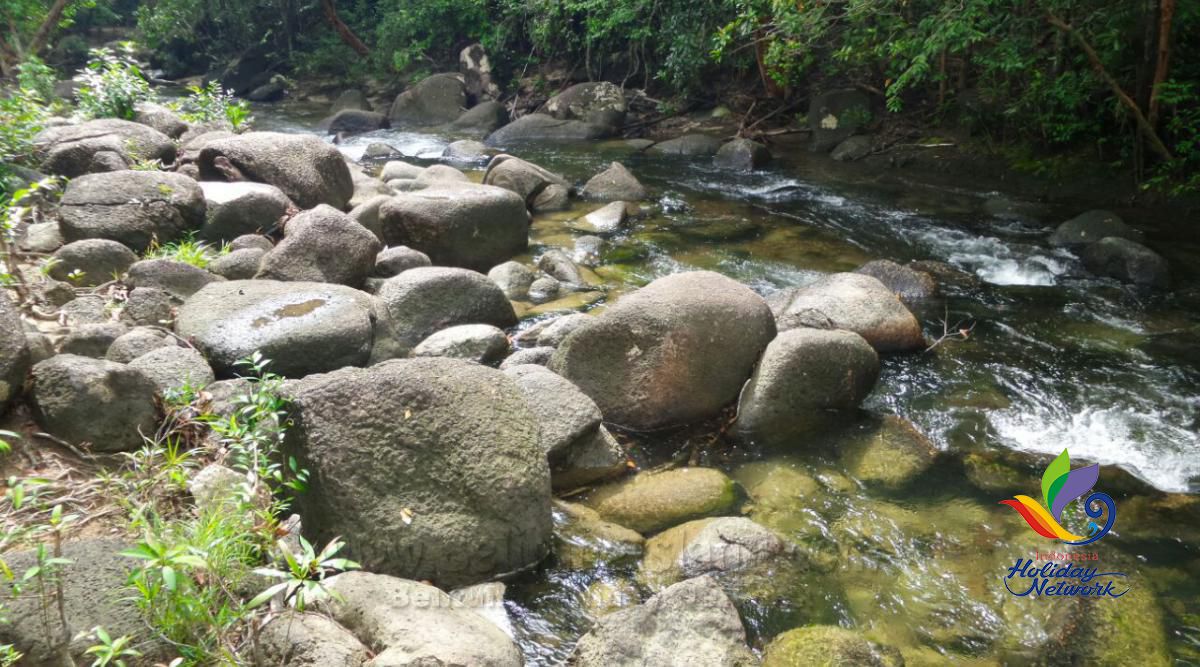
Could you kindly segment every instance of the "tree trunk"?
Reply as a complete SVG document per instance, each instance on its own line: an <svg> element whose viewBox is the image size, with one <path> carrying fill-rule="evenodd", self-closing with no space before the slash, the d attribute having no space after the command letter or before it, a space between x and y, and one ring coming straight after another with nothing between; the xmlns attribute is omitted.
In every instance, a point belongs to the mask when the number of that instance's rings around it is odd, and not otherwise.
<svg viewBox="0 0 1200 667"><path fill-rule="evenodd" d="M1160 0L1157 58L1154 75L1151 86L1147 116L1148 122L1153 126L1157 124L1159 108L1159 88L1167 79L1171 52L1170 47L1170 33L1176 4L1176 0Z"/></svg>
<svg viewBox="0 0 1200 667"><path fill-rule="evenodd" d="M55 0L45 19L39 27L31 41L27 52L31 55L37 55L46 44L53 30L57 27L68 4L68 0Z"/></svg>
<svg viewBox="0 0 1200 667"><path fill-rule="evenodd" d="M1121 87L1119 83L1108 73L1097 53L1087 40L1071 26L1053 14L1047 14L1047 22L1071 36L1085 53L1097 74L1108 84L1119 101L1130 110L1134 117L1138 127L1149 143L1152 149L1164 159L1169 161L1175 159L1157 134L1154 127L1147 119L1138 105Z"/></svg>
<svg viewBox="0 0 1200 667"><path fill-rule="evenodd" d="M338 34L342 41L346 44L362 57L368 57L370 54L370 50L339 17L333 0L321 0L321 4L324 11L325 17Z"/></svg>

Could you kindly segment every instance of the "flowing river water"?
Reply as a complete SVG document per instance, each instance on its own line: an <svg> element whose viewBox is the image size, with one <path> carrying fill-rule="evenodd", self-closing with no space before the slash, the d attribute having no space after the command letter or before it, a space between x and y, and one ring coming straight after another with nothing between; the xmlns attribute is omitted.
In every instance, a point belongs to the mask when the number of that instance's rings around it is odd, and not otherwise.
<svg viewBox="0 0 1200 667"><path fill-rule="evenodd" d="M736 600L756 649L782 630L810 623L839 623L902 649L910 665L957 660L973 664L1070 663L1070 651L1053 643L1054 625L1078 601L1012 596L1001 580L1015 559L1055 549L998 502L1019 493L1036 496L1044 457L1033 467L997 465L991 488L979 480L1011 452L1054 456L1068 448L1074 461L1100 462L1112 484L1183 494L1200 490L1200 247L1164 240L1168 227L1121 210L1172 263L1174 289L1151 294L1087 275L1074 255L1045 243L1053 226L1084 208L1037 205L967 186L907 184L900 173L881 174L796 153L753 175L718 171L705 163L643 155L616 141L584 146L534 145L511 151L580 184L615 159L625 163L652 192L656 213L608 239L596 268L608 299L666 274L704 268L731 276L763 294L808 283L827 272L852 270L870 259L937 260L959 268L973 279L942 282L943 299L916 312L931 339L943 334L943 319L975 325L968 340L950 340L929 353L884 356L882 377L851 430L877 428L883 415L897 415L914 423L953 462L935 465L916 486L885 491L858 484L826 446L808 441L785 450L749 451L726 445L700 454L702 462L723 468L753 492L748 516L790 537L805 552L810 568ZM1081 600L1095 633L1149 632L1175 664L1200 664L1200 525L1178 518L1198 516L1188 495L1143 495L1121 504L1114 535L1082 550L1097 552L1105 567L1130 573L1131 593L1119 600ZM608 560L582 566L555 559L510 583L506 605L529 664L556 664L589 626L597 605L643 600L647 591L638 587L636 561ZM384 141L408 155L434 159L449 139L427 134L383 131L353 138L339 147L356 160L370 142ZM576 249L568 222L597 207L580 201L572 211L535 218L528 261L548 248ZM258 108L258 129L315 133L321 109ZM638 462L649 466L677 455L682 438L639 438L633 451Z"/></svg>

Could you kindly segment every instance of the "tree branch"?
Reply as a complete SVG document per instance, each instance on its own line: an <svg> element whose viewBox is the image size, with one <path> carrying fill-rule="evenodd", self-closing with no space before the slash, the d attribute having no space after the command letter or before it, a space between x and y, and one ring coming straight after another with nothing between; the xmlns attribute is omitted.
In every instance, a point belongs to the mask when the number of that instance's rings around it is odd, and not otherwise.
<svg viewBox="0 0 1200 667"><path fill-rule="evenodd" d="M342 41L346 44L362 57L368 57L370 54L370 50L339 17L333 0L321 0L321 5L323 9L326 19L338 34Z"/></svg>

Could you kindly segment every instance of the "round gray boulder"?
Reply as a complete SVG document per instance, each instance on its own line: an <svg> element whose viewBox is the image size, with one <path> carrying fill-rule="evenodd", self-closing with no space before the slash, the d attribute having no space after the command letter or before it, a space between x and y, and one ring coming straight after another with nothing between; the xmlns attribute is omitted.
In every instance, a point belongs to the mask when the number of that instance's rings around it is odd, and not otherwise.
<svg viewBox="0 0 1200 667"><path fill-rule="evenodd" d="M538 439L539 427L512 380L500 371L465 361L443 358L391 360L366 369L347 369L297 382L289 411L294 426L288 430L285 449L313 474L310 488L297 498L306 537L322 545L338 535L345 537L351 556L369 571L431 581L441 586L459 586L483 581L536 564L547 553L551 532L549 468Z"/></svg>
<svg viewBox="0 0 1200 667"><path fill-rule="evenodd" d="M447 328L433 334L413 348L412 357L446 357L467 360L482 364L494 364L503 358L509 349L509 341L502 329L486 324L467 324Z"/></svg>
<svg viewBox="0 0 1200 667"><path fill-rule="evenodd" d="M443 73L429 76L396 97L388 113L388 119L393 127L425 127L453 122L461 115L466 105L466 94L462 79L457 74Z"/></svg>
<svg viewBox="0 0 1200 667"><path fill-rule="evenodd" d="M377 294L384 307L390 341L395 347L395 356L404 356L407 351L437 331L460 324L488 324L502 328L514 325L517 320L511 304L497 285L481 274L470 270L442 267L417 267L387 280Z"/></svg>
<svg viewBox="0 0 1200 667"><path fill-rule="evenodd" d="M576 84L559 93L546 102L541 111L557 119L583 121L609 130L609 136L616 133L624 124L627 107L623 92L620 87L612 83L602 81Z"/></svg>
<svg viewBox="0 0 1200 667"><path fill-rule="evenodd" d="M232 241L240 236L270 232L276 228L292 204L279 188L264 183L244 182L224 182L207 181L199 183L206 201L206 217L204 225L198 234L199 238L212 242Z"/></svg>
<svg viewBox="0 0 1200 667"><path fill-rule="evenodd" d="M241 248L220 256L210 262L208 266L208 271L229 280L245 280L254 278L259 272L262 260L267 251L259 248Z"/></svg>
<svg viewBox="0 0 1200 667"><path fill-rule="evenodd" d="M119 169L127 169L134 159L157 160L164 164L170 164L175 160L176 146L170 137L146 125L118 119L99 119L75 125L63 125L45 129L34 138L34 143L41 160L40 170L46 173L74 178L96 171L110 171L112 165L104 166L102 160L96 161L97 153L117 157Z"/></svg>
<svg viewBox="0 0 1200 667"><path fill-rule="evenodd" d="M1107 237L1084 248L1081 254L1084 265L1094 273L1142 286L1165 288L1170 285L1170 270L1168 262L1160 255L1142 244L1125 238L1115 237Z"/></svg>
<svg viewBox="0 0 1200 667"><path fill-rule="evenodd" d="M130 367L141 371L155 383L160 393L164 395L170 391L177 390L186 386L197 390L216 380L213 371L203 356L194 349L175 345L157 347L128 363Z"/></svg>
<svg viewBox="0 0 1200 667"><path fill-rule="evenodd" d="M601 201L628 201L635 202L647 198L647 192L645 188L628 169L618 162L612 162L606 170L592 177L585 185L581 193L583 197Z"/></svg>
<svg viewBox="0 0 1200 667"><path fill-rule="evenodd" d="M785 441L822 416L825 411L854 408L869 394L879 375L880 367L877 353L860 335L849 331L799 328L781 332L767 347L751 379L741 393L734 433L743 440L773 442Z"/></svg>
<svg viewBox="0 0 1200 667"><path fill-rule="evenodd" d="M713 416L736 398L763 350L777 331L769 308L757 294L733 280L713 272L691 272L664 277L618 301L592 322L568 335L554 355L549 367L577 385L600 406L606 420L630 429L647 430L688 423Z"/></svg>
<svg viewBox="0 0 1200 667"><path fill-rule="evenodd" d="M905 304L911 304L935 297L938 293L938 283L931 274L884 259L871 261L856 269L855 273L871 276L877 279L900 298Z"/></svg>
<svg viewBox="0 0 1200 667"><path fill-rule="evenodd" d="M220 280L220 278L206 270L182 261L161 258L141 260L135 263L129 268L126 283L134 289L145 288L153 288L161 290L181 301L186 299L208 284Z"/></svg>
<svg viewBox="0 0 1200 667"><path fill-rule="evenodd" d="M94 286L117 279L121 276L138 260L137 255L121 242L104 239L85 239L66 244L53 254L54 262L50 267L49 276L57 280L68 280L69 276L73 283L83 286Z"/></svg>
<svg viewBox="0 0 1200 667"><path fill-rule="evenodd" d="M205 204L202 190L194 180L177 173L145 171L116 171L105 173L88 174L72 180L65 189L60 208L60 229L66 242L95 238L117 241L137 251L146 250L154 240L164 245L182 238L186 233L200 228L205 218Z"/></svg>
<svg viewBox="0 0 1200 667"><path fill-rule="evenodd" d="M561 120L545 114L535 113L525 115L495 131L486 138L485 143L490 146L505 146L536 141L586 141L604 138L611 135L611 128L577 120Z"/></svg>
<svg viewBox="0 0 1200 667"><path fill-rule="evenodd" d="M715 156L723 144L719 139L708 135L692 133L657 143L651 146L646 152L661 155L683 157L711 157Z"/></svg>
<svg viewBox="0 0 1200 667"><path fill-rule="evenodd" d="M844 329L859 334L879 352L896 352L923 349L926 345L919 322L892 291L876 278L858 273L836 273L824 277L807 287L789 290L771 299L780 331L801 327L824 329Z"/></svg>
<svg viewBox="0 0 1200 667"><path fill-rule="evenodd" d="M519 195L502 188L464 183L435 184L423 190L400 194L382 203L378 212L383 240L388 245L405 245L426 253L436 265L464 267L484 271L527 250L530 219L524 201Z"/></svg>
<svg viewBox="0 0 1200 667"><path fill-rule="evenodd" d="M545 207L544 196L552 187L568 193L571 186L564 178L539 166L506 154L501 154L493 158L489 163L483 179L484 184L503 188L518 194L532 211L552 209Z"/></svg>
<svg viewBox="0 0 1200 667"><path fill-rule="evenodd" d="M1118 237L1140 242L1142 236L1140 232L1130 227L1114 212L1103 210L1092 210L1083 213L1059 225L1049 239L1049 243L1054 246L1080 247L1095 243L1107 237Z"/></svg>
<svg viewBox="0 0 1200 667"><path fill-rule="evenodd" d="M139 448L144 444L143 435L152 435L157 425L158 410L154 400L157 388L153 381L139 370L115 362L67 354L61 354L34 365L32 403L36 420L47 431L72 443L90 442L92 451L103 452L126 451Z"/></svg>
<svg viewBox="0 0 1200 667"><path fill-rule="evenodd" d="M106 360L122 363L128 363L141 356L157 348L176 345L175 341L163 331L153 327L142 326L133 328L116 339L108 348L105 355Z"/></svg>
<svg viewBox="0 0 1200 667"><path fill-rule="evenodd" d="M328 282L356 287L361 286L374 270L375 262L382 245L373 233L340 211L326 205L320 205L291 219L287 224L285 238L263 257L257 278L290 281Z"/></svg>
<svg viewBox="0 0 1200 667"><path fill-rule="evenodd" d="M265 132L251 132L209 142L200 151L198 161L199 172L203 180L236 181L247 180L275 185L299 207L305 210L326 203L339 210L344 209L354 193L354 183L349 169L340 152L333 146L312 135Z"/></svg>
<svg viewBox="0 0 1200 667"><path fill-rule="evenodd" d="M427 254L404 246L386 248L377 254L374 275L378 277L391 277L413 268L432 266L432 262Z"/></svg>
<svg viewBox="0 0 1200 667"><path fill-rule="evenodd" d="M736 138L720 146L714 158L714 164L722 168L740 171L751 171L760 168L770 161L771 154L765 145L745 138Z"/></svg>
<svg viewBox="0 0 1200 667"><path fill-rule="evenodd" d="M179 309L176 328L179 335L196 344L220 376L229 377L238 373L236 362L258 351L271 361L270 370L289 378L365 364L370 357L373 334L372 301L369 295L354 289L329 283L289 282L251 280L212 283L188 299Z"/></svg>

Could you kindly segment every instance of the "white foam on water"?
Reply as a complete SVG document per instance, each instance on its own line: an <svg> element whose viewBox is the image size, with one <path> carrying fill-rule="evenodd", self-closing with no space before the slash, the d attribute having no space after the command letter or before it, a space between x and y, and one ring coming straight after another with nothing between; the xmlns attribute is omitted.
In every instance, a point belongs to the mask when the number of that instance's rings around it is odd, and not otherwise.
<svg viewBox="0 0 1200 667"><path fill-rule="evenodd" d="M974 235L963 231L940 227L930 227L915 233L921 243L948 262L973 273L986 282L998 285L1016 285L1049 286L1056 285L1060 277L1068 271L1070 264L1068 259L1036 246L1007 242L995 237Z"/></svg>
<svg viewBox="0 0 1200 667"><path fill-rule="evenodd" d="M449 142L437 136L412 132L404 132L388 130L381 130L351 137L336 145L343 154L352 160L357 161L361 160L367 147L374 143L383 143L393 147L403 156L427 159L435 159L441 156Z"/></svg>
<svg viewBox="0 0 1200 667"><path fill-rule="evenodd" d="M1073 459L1084 459L1106 465L1117 465L1128 469L1158 488L1167 491L1187 491L1190 478L1200 476L1200 435L1185 426L1187 414L1168 408L1149 409L1145 406L1116 405L1107 407L1089 406L1076 411L1054 410L1025 405L988 413L989 420L1004 443L1016 450L1053 455L1067 448ZM1195 403L1196 399L1185 399L1183 403Z"/></svg>

